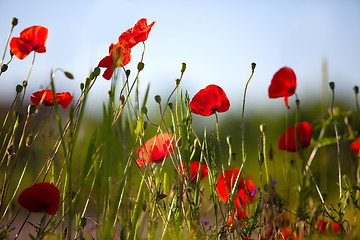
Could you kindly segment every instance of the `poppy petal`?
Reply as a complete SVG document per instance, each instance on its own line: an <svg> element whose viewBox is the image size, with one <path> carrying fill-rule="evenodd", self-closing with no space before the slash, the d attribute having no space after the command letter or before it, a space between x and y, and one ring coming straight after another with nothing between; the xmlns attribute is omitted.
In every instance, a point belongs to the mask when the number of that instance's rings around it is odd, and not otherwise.
<svg viewBox="0 0 360 240"><path fill-rule="evenodd" d="M303 149L304 149L310 146L311 142L312 134L312 125L307 122L302 122L297 125L297 126L295 130L295 125L293 125L285 131L282 135L279 140L278 146L280 150L285 150L291 152L295 152L299 150L299 146ZM296 136L297 136L295 140L295 131L297 132Z"/></svg>

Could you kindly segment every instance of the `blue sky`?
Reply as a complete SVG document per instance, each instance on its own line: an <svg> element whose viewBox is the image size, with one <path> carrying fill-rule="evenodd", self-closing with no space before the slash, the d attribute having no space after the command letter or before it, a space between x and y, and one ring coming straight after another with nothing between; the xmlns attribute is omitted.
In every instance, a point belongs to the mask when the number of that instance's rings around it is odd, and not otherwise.
<svg viewBox="0 0 360 240"><path fill-rule="evenodd" d="M247 98L248 109L254 111L271 108L285 110L283 99L268 99L267 90L273 75L280 67L287 66L293 68L297 76L298 85L297 94L304 104L310 104L314 97L321 97L321 68L323 60L327 60L329 81L335 81L339 96L352 101L354 97L352 87L360 84L360 1L311 0L279 1L155 1L134 0L72 1L8 1L0 0L0 47L1 55L9 31L11 18L16 17L20 20L12 35L17 37L24 28L34 25L42 25L48 28L47 53L37 54L36 61L29 83L29 94L47 86L51 69L60 67L74 74L75 80L71 81L60 75L56 77L55 83L58 91L69 91L76 96L80 94L79 85L104 56L108 55L108 46L117 39L121 33L131 27L141 18L147 18L148 22L156 21L146 43L145 68L140 77L140 94L144 93L146 86L150 82L150 97L160 94L165 99L174 87L175 79L179 77L181 62L187 63L187 69L181 84L182 88L187 89L191 97L199 90L210 84L216 84L222 87L231 101L230 113L240 113L243 90L251 70L250 66L253 61L257 63L255 74L249 87ZM32 57L28 57L24 60L14 59L7 72L0 77L2 84L0 91L0 99L9 102L14 98L16 85L26 78ZM101 105L106 99L110 83L101 77L96 84L90 100L91 110L101 110ZM132 49L132 62L126 67L135 72L143 46L138 45ZM290 100L290 105L294 106L293 96Z"/></svg>

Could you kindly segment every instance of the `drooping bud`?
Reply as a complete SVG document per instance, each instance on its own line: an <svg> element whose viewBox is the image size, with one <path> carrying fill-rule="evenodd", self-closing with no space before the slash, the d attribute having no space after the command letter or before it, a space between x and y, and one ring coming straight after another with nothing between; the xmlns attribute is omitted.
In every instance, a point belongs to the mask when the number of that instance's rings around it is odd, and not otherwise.
<svg viewBox="0 0 360 240"><path fill-rule="evenodd" d="M232 137L231 136L227 136L226 139L228 145L231 145L232 141Z"/></svg>
<svg viewBox="0 0 360 240"><path fill-rule="evenodd" d="M359 87L358 86L354 86L354 90L355 94L358 94L359 92Z"/></svg>
<svg viewBox="0 0 360 240"><path fill-rule="evenodd" d="M7 64L3 64L1 67L1 73L6 71L8 69L8 65Z"/></svg>
<svg viewBox="0 0 360 240"><path fill-rule="evenodd" d="M16 26L18 23L18 19L16 18L12 18L11 22L12 26Z"/></svg>
<svg viewBox="0 0 360 240"><path fill-rule="evenodd" d="M161 103L161 99L160 95L156 95L155 97L155 101L159 104Z"/></svg>
<svg viewBox="0 0 360 240"><path fill-rule="evenodd" d="M26 146L29 147L30 147L33 142L34 138L34 135L31 133L26 139Z"/></svg>
<svg viewBox="0 0 360 240"><path fill-rule="evenodd" d="M137 66L138 71L139 71L143 70L144 66L144 63L143 62L139 62Z"/></svg>
<svg viewBox="0 0 360 240"><path fill-rule="evenodd" d="M172 109L173 111L173 104L170 102L168 105L171 111Z"/></svg>
<svg viewBox="0 0 360 240"><path fill-rule="evenodd" d="M22 92L23 88L23 86L21 85L17 85L16 88L16 92L18 93Z"/></svg>
<svg viewBox="0 0 360 240"><path fill-rule="evenodd" d="M64 74L67 78L72 79L74 79L73 75L69 72L65 71Z"/></svg>
<svg viewBox="0 0 360 240"><path fill-rule="evenodd" d="M332 91L334 91L335 87L335 83L333 82L329 82L329 86Z"/></svg>
<svg viewBox="0 0 360 240"><path fill-rule="evenodd" d="M27 87L28 82L25 80L23 82L23 87Z"/></svg>
<svg viewBox="0 0 360 240"><path fill-rule="evenodd" d="M186 63L182 63L181 68L181 73L184 73L186 69Z"/></svg>
<svg viewBox="0 0 360 240"><path fill-rule="evenodd" d="M261 133L266 133L267 129L267 125L265 124L260 124L260 129Z"/></svg>
<svg viewBox="0 0 360 240"><path fill-rule="evenodd" d="M84 83L80 83L80 89L83 90L85 86L85 84Z"/></svg>
<svg viewBox="0 0 360 240"><path fill-rule="evenodd" d="M128 78L131 72L129 69L125 71L126 77Z"/></svg>
<svg viewBox="0 0 360 240"><path fill-rule="evenodd" d="M180 83L180 79L177 79L175 80L177 87Z"/></svg>

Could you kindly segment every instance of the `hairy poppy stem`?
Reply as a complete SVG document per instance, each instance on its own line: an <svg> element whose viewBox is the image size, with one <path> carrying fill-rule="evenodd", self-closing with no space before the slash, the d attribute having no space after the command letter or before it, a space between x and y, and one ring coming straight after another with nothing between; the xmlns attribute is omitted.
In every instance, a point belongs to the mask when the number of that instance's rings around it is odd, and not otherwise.
<svg viewBox="0 0 360 240"><path fill-rule="evenodd" d="M5 46L4 52L2 58L0 62L0 67L1 67L5 57L7 49L10 39L11 35L13 30L16 25L12 24L12 26L7 39Z"/></svg>

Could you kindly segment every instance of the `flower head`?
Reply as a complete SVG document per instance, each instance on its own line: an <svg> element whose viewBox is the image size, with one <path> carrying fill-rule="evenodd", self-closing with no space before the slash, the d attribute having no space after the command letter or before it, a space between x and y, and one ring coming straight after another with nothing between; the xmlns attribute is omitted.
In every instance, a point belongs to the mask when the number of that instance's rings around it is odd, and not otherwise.
<svg viewBox="0 0 360 240"><path fill-rule="evenodd" d="M192 99L190 103L190 107L192 112L196 114L198 114L202 116L209 116L215 113L216 112L225 112L229 109L230 105L230 103L225 93L222 88L216 85L210 85L205 88L199 91Z"/></svg>
<svg viewBox="0 0 360 240"><path fill-rule="evenodd" d="M218 179L216 189L220 198L223 202L227 202L230 194L235 184L237 178L241 169L237 168L235 169L231 169L224 172L225 175L221 174ZM255 194L252 194L255 188L253 180L246 179L246 190L245 187L244 180L242 176L241 176L239 181L237 190L235 196L234 203L237 208L245 207L248 202L253 202L255 199Z"/></svg>
<svg viewBox="0 0 360 240"><path fill-rule="evenodd" d="M150 31L155 22L154 20L150 25L147 25L147 19L143 18L142 17L134 26L134 27L129 29L122 34L121 34L119 38L119 42L124 42L126 48L130 48L134 47L137 43L147 40Z"/></svg>
<svg viewBox="0 0 360 240"><path fill-rule="evenodd" d="M276 72L272 79L271 83L269 87L268 92L270 98L275 98L284 97L285 103L288 109L289 108L290 108L288 104L288 97L293 95L295 92L297 85L295 72L290 68L288 67L284 67L282 68Z"/></svg>
<svg viewBox="0 0 360 240"><path fill-rule="evenodd" d="M32 94L31 98L30 96L31 101L34 105L38 105L42 103L43 105L48 106L52 106L54 103L52 90L48 89L38 91ZM68 92L64 92L60 93L55 93L56 98L56 102L60 105L65 109L69 106L72 100L73 96Z"/></svg>
<svg viewBox="0 0 360 240"><path fill-rule="evenodd" d="M303 149L309 147L311 142L312 134L312 125L307 122L302 122L295 126L296 125L293 125L284 132L280 138L278 146L280 150L285 150L291 152L295 152L299 150L299 148ZM296 140L295 137L295 131L296 133Z"/></svg>
<svg viewBox="0 0 360 240"><path fill-rule="evenodd" d="M190 163L190 182L192 183L196 183L199 170L200 161L195 161ZM201 180L207 176L208 175L208 171L207 166L205 163L202 163L201 169L201 173L200 180ZM180 165L180 170L182 174L186 173L185 163L181 164L183 165Z"/></svg>
<svg viewBox="0 0 360 240"><path fill-rule="evenodd" d="M356 157L360 156L359 155L360 147L360 137L357 137L355 141L351 143L350 147L353 151Z"/></svg>
<svg viewBox="0 0 360 240"><path fill-rule="evenodd" d="M144 145L139 147L137 151L138 156L139 154L139 159L136 160L139 166L143 167L145 166L150 162L158 163L163 161L165 157L170 155L169 154L173 151L173 140L174 142L172 135L167 133L163 133L155 136L147 141Z"/></svg>
<svg viewBox="0 0 360 240"><path fill-rule="evenodd" d="M33 185L31 187L24 189L18 197L17 202L24 208L31 212L45 212L52 215L56 214L60 203L60 193L58 188L50 183L45 182L41 182Z"/></svg>
<svg viewBox="0 0 360 240"><path fill-rule="evenodd" d="M335 222L330 222L320 219L319 219L317 223L318 228L321 233L328 233L326 232L338 233L340 230L340 226Z"/></svg>
<svg viewBox="0 0 360 240"><path fill-rule="evenodd" d="M131 58L131 48L127 48L120 42L116 43L118 44L111 44L109 47L109 55L105 57L99 62L98 67L105 67L106 69L104 73L103 72L103 77L108 80L110 80L112 76L113 72L115 68L122 67L126 65L130 62Z"/></svg>
<svg viewBox="0 0 360 240"><path fill-rule="evenodd" d="M47 51L46 50L45 44L47 39L48 33L48 29L42 26L33 26L23 30L20 34L20 37L13 37L10 42L10 49L13 54L20 59L23 59L30 54L30 52L34 51L39 53L43 53Z"/></svg>

